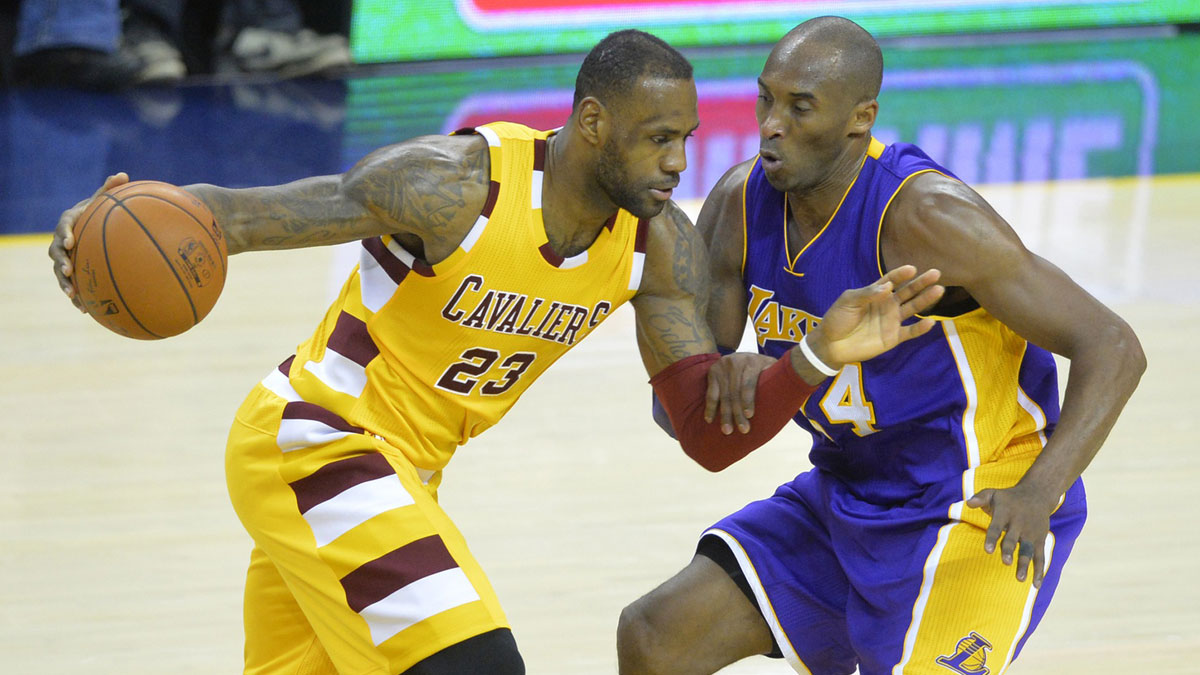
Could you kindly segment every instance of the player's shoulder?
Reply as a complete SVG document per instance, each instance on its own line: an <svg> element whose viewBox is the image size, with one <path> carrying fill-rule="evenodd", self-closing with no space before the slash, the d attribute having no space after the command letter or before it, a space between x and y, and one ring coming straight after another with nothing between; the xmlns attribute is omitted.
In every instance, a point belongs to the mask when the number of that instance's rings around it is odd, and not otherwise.
<svg viewBox="0 0 1200 675"><path fill-rule="evenodd" d="M698 216L696 228L707 247L709 255L716 261L725 261L722 265L731 265L742 258L743 228L745 217L745 206L744 191L747 180L757 161L757 157L735 165L727 170L708 195Z"/></svg>
<svg viewBox="0 0 1200 675"><path fill-rule="evenodd" d="M341 189L346 197L364 206L377 216L387 220L399 231L425 236L446 238L446 245L457 244L486 204L490 180L490 159L486 140L478 136L431 136L418 137L375 150L343 175Z"/></svg>
<svg viewBox="0 0 1200 675"><path fill-rule="evenodd" d="M350 174L369 174L379 172L398 172L435 171L441 173L448 171L461 176L462 171L452 171L456 168L471 167L481 163L486 164L488 159L487 141L481 136L473 134L449 135L435 135L420 136L381 148L371 153L352 168Z"/></svg>
<svg viewBox="0 0 1200 675"><path fill-rule="evenodd" d="M696 236L695 228L690 218L679 205L669 199L661 212L645 221L647 229L647 251L660 247L655 245L673 241L681 237L690 238Z"/></svg>
<svg viewBox="0 0 1200 675"><path fill-rule="evenodd" d="M472 187L484 189L485 195L490 178L490 160L486 139L476 135L446 136L429 135L417 137L377 149L362 159L343 176L343 186L348 193L368 203L396 194L395 190L471 191Z"/></svg>
<svg viewBox="0 0 1200 675"><path fill-rule="evenodd" d="M976 242L991 238L998 232L1007 233L1010 228L1004 220L982 196L967 184L956 178L936 171L924 171L909 177L897 191L885 213L882 225L882 235L885 242L926 241L948 241L961 237Z"/></svg>
<svg viewBox="0 0 1200 675"><path fill-rule="evenodd" d="M951 210L968 209L990 209L984 199L973 189L965 183L954 177L935 170L924 170L909 176L897 190L890 212L897 214L926 215L937 215Z"/></svg>
<svg viewBox="0 0 1200 675"><path fill-rule="evenodd" d="M708 200L717 199L723 201L735 201L740 203L745 185L752 170L758 160L757 156L734 165L724 173L710 192Z"/></svg>
<svg viewBox="0 0 1200 675"><path fill-rule="evenodd" d="M744 191L747 180L757 161L757 157L734 165L718 180L706 199L697 225L706 236L715 229L733 222L740 223L744 204Z"/></svg>

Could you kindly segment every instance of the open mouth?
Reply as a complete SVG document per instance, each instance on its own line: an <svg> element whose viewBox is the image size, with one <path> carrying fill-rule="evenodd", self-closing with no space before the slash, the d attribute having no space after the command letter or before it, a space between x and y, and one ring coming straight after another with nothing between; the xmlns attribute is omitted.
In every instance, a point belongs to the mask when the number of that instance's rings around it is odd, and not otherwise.
<svg viewBox="0 0 1200 675"><path fill-rule="evenodd" d="M766 169L771 170L779 168L783 163L783 161L777 154L770 150L764 149L760 149L760 155L763 167Z"/></svg>

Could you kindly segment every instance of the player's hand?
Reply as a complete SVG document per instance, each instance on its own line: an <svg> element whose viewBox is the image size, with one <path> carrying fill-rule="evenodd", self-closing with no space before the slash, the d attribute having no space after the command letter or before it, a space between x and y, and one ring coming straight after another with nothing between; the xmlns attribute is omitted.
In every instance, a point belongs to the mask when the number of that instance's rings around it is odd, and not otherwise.
<svg viewBox="0 0 1200 675"><path fill-rule="evenodd" d="M872 285L843 292L826 313L823 319L809 333L809 345L820 360L836 370L845 364L865 361L889 350L901 343L924 334L933 327L935 321L927 318L904 326L904 321L934 306L941 298L945 289L937 283L941 273L937 270L929 270L917 276L915 266L905 265L889 272Z"/></svg>
<svg viewBox="0 0 1200 675"><path fill-rule="evenodd" d="M754 400L758 378L762 371L775 363L776 359L755 353L733 353L720 358L708 371L708 384L704 417L709 424L719 417L723 434L728 435L732 433L735 425L742 434L748 433L750 429L749 419L754 415Z"/></svg>
<svg viewBox="0 0 1200 675"><path fill-rule="evenodd" d="M986 533L984 548L987 553L993 553L1001 536L1000 551L1004 565L1011 565L1016 554L1016 580L1024 581L1031 561L1033 565L1033 587L1040 588L1045 574L1045 542L1049 529L1049 518L1057 504L1057 498L1048 498L1043 491L1019 484L1011 488L982 490L966 502L966 506L982 509L993 517Z"/></svg>
<svg viewBox="0 0 1200 675"><path fill-rule="evenodd" d="M55 275L62 290L78 309L83 310L82 304L76 296L73 284L70 278L73 273L69 252L74 246L73 228L77 219L90 203L105 191L128 182L130 178L123 171L107 178L102 186L90 197L63 212L56 227L48 253L53 262Z"/></svg>

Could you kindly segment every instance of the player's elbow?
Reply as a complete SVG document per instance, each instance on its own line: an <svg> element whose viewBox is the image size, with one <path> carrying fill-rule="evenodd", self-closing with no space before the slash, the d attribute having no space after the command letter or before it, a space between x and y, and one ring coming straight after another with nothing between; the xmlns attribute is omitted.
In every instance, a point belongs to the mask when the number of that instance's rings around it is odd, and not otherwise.
<svg viewBox="0 0 1200 675"><path fill-rule="evenodd" d="M737 457L719 452L703 443L691 442L685 440L680 443L686 455L699 465L708 471L714 473L719 472L729 467L736 461Z"/></svg>
<svg viewBox="0 0 1200 675"><path fill-rule="evenodd" d="M1139 340L1130 326L1120 318L1113 315L1111 321L1104 322L1102 326L1088 333L1085 339L1086 351L1080 349L1080 355L1087 353L1086 361L1090 368L1102 369L1108 373L1107 379L1113 391L1129 395L1136 389L1147 366L1146 356Z"/></svg>
<svg viewBox="0 0 1200 675"><path fill-rule="evenodd" d="M1121 320L1117 325L1111 327L1112 339L1114 344L1121 354L1120 358L1127 376L1131 382L1131 388L1136 387L1147 366L1147 358L1139 340L1130 326Z"/></svg>

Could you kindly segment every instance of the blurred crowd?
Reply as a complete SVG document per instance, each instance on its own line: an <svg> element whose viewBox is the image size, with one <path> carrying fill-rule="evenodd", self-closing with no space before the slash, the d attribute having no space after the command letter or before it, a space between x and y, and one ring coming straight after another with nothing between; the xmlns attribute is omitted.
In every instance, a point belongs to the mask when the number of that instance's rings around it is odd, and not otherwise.
<svg viewBox="0 0 1200 675"><path fill-rule="evenodd" d="M351 0L6 0L0 8L0 80L11 86L55 86L107 91L174 84L192 75L265 74L279 79L336 73L352 65L348 42Z"/></svg>

